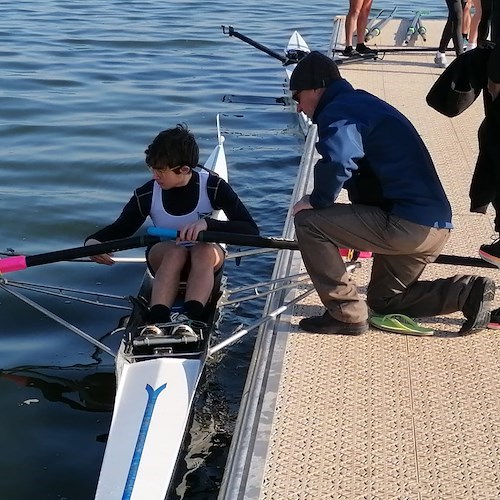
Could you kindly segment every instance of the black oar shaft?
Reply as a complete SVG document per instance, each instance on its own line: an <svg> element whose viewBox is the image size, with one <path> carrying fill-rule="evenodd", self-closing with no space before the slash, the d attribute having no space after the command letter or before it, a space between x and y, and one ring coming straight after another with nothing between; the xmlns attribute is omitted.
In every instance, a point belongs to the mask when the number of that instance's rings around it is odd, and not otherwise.
<svg viewBox="0 0 500 500"><path fill-rule="evenodd" d="M83 246L41 254L29 256L26 257L26 267L31 267L46 264L86 257L102 254L142 247L153 244L161 240L160 238L148 235L143 235L124 239L111 241L94 245Z"/></svg>
<svg viewBox="0 0 500 500"><path fill-rule="evenodd" d="M293 240L289 240L278 238L257 236L242 234L236 234L212 231L204 231L199 233L198 240L199 241L207 242L224 243L231 245L256 247L263 248L273 248L289 250L298 250L298 243Z"/></svg>
<svg viewBox="0 0 500 500"><path fill-rule="evenodd" d="M233 29L232 26L227 27L227 32L225 26L222 26L223 32L229 34L229 36L233 36L258 49L279 60L284 64L287 60L285 56L257 42Z"/></svg>

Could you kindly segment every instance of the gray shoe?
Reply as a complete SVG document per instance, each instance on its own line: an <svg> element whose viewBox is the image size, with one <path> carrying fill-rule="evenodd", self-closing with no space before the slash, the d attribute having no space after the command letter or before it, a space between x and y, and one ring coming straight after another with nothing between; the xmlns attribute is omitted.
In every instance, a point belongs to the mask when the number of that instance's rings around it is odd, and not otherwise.
<svg viewBox="0 0 500 500"><path fill-rule="evenodd" d="M475 279L462 311L466 319L459 333L463 335L486 328L490 320L490 314L491 306L495 296L496 287L494 281L488 278L483 277L479 277Z"/></svg>
<svg viewBox="0 0 500 500"><path fill-rule="evenodd" d="M359 335L365 333L369 329L367 321L352 323L346 323L335 319L327 311L321 316L316 316L302 319L299 323L300 327L307 332L313 333L332 334Z"/></svg>

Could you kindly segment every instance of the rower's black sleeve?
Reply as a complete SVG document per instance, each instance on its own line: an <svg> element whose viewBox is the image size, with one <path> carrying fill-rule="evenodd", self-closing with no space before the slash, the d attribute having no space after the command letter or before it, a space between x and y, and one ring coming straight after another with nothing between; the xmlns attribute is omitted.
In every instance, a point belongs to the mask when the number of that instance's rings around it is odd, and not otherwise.
<svg viewBox="0 0 500 500"><path fill-rule="evenodd" d="M229 220L221 221L210 218L206 219L207 223L207 230L212 231L228 232L253 235L259 235L259 230L257 225L248 210L230 185L223 179L214 175L210 175L208 182L208 193L210 201L214 208L223 211Z"/></svg>
<svg viewBox="0 0 500 500"><path fill-rule="evenodd" d="M95 239L101 242L105 242L113 240L126 238L132 235L142 226L150 212L152 197L152 182L150 181L134 191L133 195L123 209L119 217L113 223L98 231L88 236L85 241L91 239Z"/></svg>

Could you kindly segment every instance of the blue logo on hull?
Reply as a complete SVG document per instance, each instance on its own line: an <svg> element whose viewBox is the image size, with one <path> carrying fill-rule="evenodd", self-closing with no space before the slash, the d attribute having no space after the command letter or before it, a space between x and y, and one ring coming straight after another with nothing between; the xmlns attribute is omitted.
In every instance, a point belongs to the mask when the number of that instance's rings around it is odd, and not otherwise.
<svg viewBox="0 0 500 500"><path fill-rule="evenodd" d="M122 500L129 500L133 491L134 485L142 455L143 450L155 405L159 395L166 388L167 384L164 384L155 390L148 384L146 386L146 390L148 394L148 399L138 436L131 463L125 487L122 498Z"/></svg>

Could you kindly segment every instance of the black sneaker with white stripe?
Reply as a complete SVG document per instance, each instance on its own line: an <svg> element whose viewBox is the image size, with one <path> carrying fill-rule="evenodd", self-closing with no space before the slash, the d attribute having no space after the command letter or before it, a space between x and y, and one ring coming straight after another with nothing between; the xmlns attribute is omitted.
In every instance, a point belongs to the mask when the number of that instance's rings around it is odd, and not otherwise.
<svg viewBox="0 0 500 500"><path fill-rule="evenodd" d="M480 247L479 254L482 259L500 268L500 239L490 244L485 244Z"/></svg>

